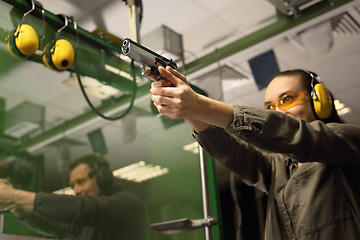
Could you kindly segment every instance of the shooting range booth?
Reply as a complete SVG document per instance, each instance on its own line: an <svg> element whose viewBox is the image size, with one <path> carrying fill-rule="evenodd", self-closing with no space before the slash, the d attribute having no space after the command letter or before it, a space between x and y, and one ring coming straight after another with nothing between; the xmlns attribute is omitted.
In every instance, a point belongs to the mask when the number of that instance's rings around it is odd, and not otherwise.
<svg viewBox="0 0 360 240"><path fill-rule="evenodd" d="M267 17L273 22L240 36L228 32L199 49L200 55L185 51L184 46L191 41L164 24L150 33L140 36L140 24L148 16L142 12L142 3L138 0L121 0L127 20L124 28L129 29L129 36L118 36L100 25L106 22L99 12L104 9L110 12L116 1L79 1L78 10L87 3L95 7L88 14L93 14L99 27L78 24L69 6L69 13L61 13L48 9L38 1L22 0L0 0L0 178L7 179L17 188L33 192L45 192L57 194L75 194L69 186L69 165L70 161L85 154L100 153L108 160L115 177L120 179L125 189L139 197L146 207L150 221L149 227L151 240L208 240L243 239L263 239L266 196L240 182L229 170L221 166L203 150L193 137L191 127L184 119L173 119L158 113L151 99L151 80L143 76L142 65L122 53L123 39L129 38L157 51L162 48L179 67L179 71L189 77L191 86L197 93L224 101L223 88L229 92L241 89L244 95L242 104L262 105L263 89L282 63L276 59L276 51L265 47L281 38L299 36L312 21L320 21L322 16L336 16L355 4L360 13L358 1L343 0L321 1L297 1L310 6L300 9L283 3L292 1L268 1L273 13ZM0 211L0 239L11 239L38 240L47 238L28 227L7 209ZM16 41L16 31L20 25L30 25L40 39L37 47L31 55L23 56ZM66 48L59 56L66 56L66 60L59 61L51 60L51 50L60 39ZM242 53L247 69L242 66L223 64L224 60L230 58L237 53ZM265 77L262 64L265 60L271 71ZM254 91L258 99L256 103L246 96ZM224 43L212 51L208 49L220 40ZM249 51L257 52L249 57Z"/></svg>

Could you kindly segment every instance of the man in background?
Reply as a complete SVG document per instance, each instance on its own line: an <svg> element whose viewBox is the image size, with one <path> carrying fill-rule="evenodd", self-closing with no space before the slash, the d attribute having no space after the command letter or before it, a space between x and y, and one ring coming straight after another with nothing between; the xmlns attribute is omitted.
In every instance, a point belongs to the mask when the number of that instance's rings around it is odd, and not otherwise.
<svg viewBox="0 0 360 240"><path fill-rule="evenodd" d="M10 209L10 212L21 220L29 227L37 232L49 237L61 239L108 240L114 239L135 240L144 240L149 239L149 222L147 212L145 206L139 198L123 189L119 179L114 178L108 162L98 153L86 155L74 160L70 165L70 177L69 182L76 195L62 195L41 192L37 193L16 189L5 179L0 179L0 207Z"/></svg>

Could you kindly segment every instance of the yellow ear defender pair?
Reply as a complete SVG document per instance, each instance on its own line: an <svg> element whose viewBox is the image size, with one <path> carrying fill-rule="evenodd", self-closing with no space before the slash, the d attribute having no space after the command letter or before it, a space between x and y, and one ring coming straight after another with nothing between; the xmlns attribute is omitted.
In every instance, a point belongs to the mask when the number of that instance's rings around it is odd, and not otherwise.
<svg viewBox="0 0 360 240"><path fill-rule="evenodd" d="M67 40L58 38L59 33L68 26L68 18L65 16L63 16L65 20L65 25L57 31L56 40L46 45L42 53L42 60L45 66L51 69L60 71L65 70L69 68L73 65L75 58L75 52L73 47L71 43ZM11 55L18 58L28 57L34 54L39 49L40 45L40 41L38 36L34 28L28 24L21 23L17 28L8 35L7 40L7 47ZM32 1L32 8L27 12L23 15L22 23L27 15L35 9L35 4L33 0ZM76 32L76 24L74 20L74 28ZM43 19L44 21L44 14Z"/></svg>
<svg viewBox="0 0 360 240"><path fill-rule="evenodd" d="M63 16L65 20L65 25L58 30L56 40L46 45L43 51L42 59L44 64L49 68L53 70L57 70L61 71L69 68L73 65L75 58L75 51L71 43L64 39L58 38L59 33L68 26L68 18L65 16ZM76 32L76 24L74 21L74 28Z"/></svg>
<svg viewBox="0 0 360 240"><path fill-rule="evenodd" d="M39 38L35 30L30 25L26 24L21 24L15 31L9 34L7 43L7 47L11 55L18 58L31 56L36 52L39 47L40 43ZM49 44L47 44L43 51L42 56L43 63L49 68L53 70L65 70L71 67L74 61L75 57L75 53L73 48L70 42L64 39L59 39Z"/></svg>
<svg viewBox="0 0 360 240"><path fill-rule="evenodd" d="M74 62L75 58L75 52L70 42L64 39L59 39L57 40L51 44L46 45L43 52L42 59L44 64L49 68L53 70L65 70L71 67Z"/></svg>
<svg viewBox="0 0 360 240"><path fill-rule="evenodd" d="M331 96L322 83L318 75L312 72L306 72L312 77L311 84L312 89L311 91L311 95L314 111L318 118L321 119L327 119L331 115L333 107L333 101Z"/></svg>
<svg viewBox="0 0 360 240"><path fill-rule="evenodd" d="M19 58L31 56L36 52L40 45L39 37L33 27L28 24L23 24L25 17L35 9L35 5L34 1L31 1L32 7L28 12L24 13L21 23L17 28L8 35L7 39L7 46L8 50L12 56Z"/></svg>
<svg viewBox="0 0 360 240"><path fill-rule="evenodd" d="M39 38L34 28L27 24L22 24L16 28L16 30L10 33L7 40L7 47L11 55L15 57L25 57L33 55L37 50L39 47L40 43Z"/></svg>

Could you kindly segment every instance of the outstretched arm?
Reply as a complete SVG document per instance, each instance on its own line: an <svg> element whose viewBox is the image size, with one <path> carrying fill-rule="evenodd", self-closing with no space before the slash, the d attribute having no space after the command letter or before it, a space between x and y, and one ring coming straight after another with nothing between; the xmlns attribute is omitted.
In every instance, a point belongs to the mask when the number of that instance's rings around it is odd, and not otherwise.
<svg viewBox="0 0 360 240"><path fill-rule="evenodd" d="M161 75L167 79L158 81L152 83L152 87L150 91L152 94L152 99L159 112L173 119L185 119L190 123L197 132L201 132L205 130L210 126L213 125L224 128L229 126L233 119L233 110L232 105L209 98L199 94L192 90L187 81L186 77L170 67L164 68L160 66L158 69Z"/></svg>
<svg viewBox="0 0 360 240"><path fill-rule="evenodd" d="M18 217L22 217L28 214L33 211L34 200L35 198L35 193L22 190L15 189L6 179L0 179L0 205L2 209L10 209L10 210L14 215Z"/></svg>

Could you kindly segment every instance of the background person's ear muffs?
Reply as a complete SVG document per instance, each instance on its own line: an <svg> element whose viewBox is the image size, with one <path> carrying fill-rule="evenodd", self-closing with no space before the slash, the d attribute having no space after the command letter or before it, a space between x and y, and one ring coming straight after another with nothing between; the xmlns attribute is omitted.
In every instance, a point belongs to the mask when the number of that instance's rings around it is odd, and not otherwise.
<svg viewBox="0 0 360 240"><path fill-rule="evenodd" d="M70 42L64 39L59 39L52 43L53 44L48 44L44 49L42 59L44 64L49 68L53 70L58 70L60 71L65 70L69 68L73 65L75 58L75 51Z"/></svg>
<svg viewBox="0 0 360 240"><path fill-rule="evenodd" d="M311 92L312 104L314 111L316 115L319 119L325 119L329 117L331 115L333 107L333 101L331 97L331 96L322 83L319 78L318 75L312 72L306 72L312 77L311 84L311 88L312 88Z"/></svg>
<svg viewBox="0 0 360 240"><path fill-rule="evenodd" d="M114 183L114 177L109 165L106 161L100 154L94 153L94 159L93 157L94 163L94 170L96 174L97 178L97 182L101 190L106 193L109 192Z"/></svg>
<svg viewBox="0 0 360 240"><path fill-rule="evenodd" d="M14 31L10 32L9 36L7 38L7 46L8 50L12 56L17 57L25 57L33 55L37 50L39 47L40 43L39 38L36 32L33 27L27 24L21 24L21 25L17 27Z"/></svg>

